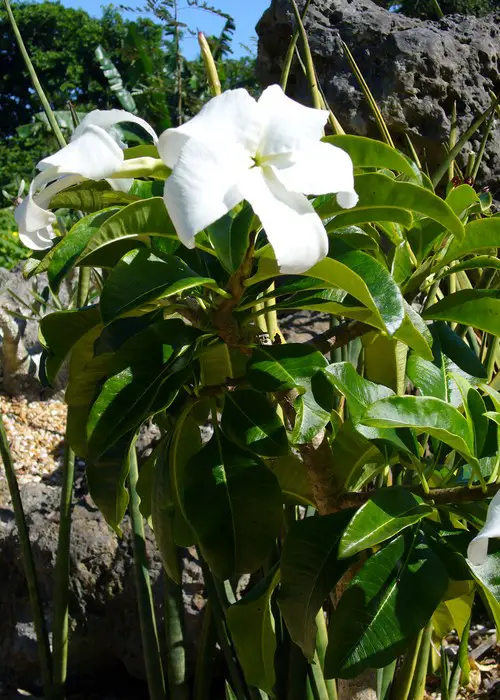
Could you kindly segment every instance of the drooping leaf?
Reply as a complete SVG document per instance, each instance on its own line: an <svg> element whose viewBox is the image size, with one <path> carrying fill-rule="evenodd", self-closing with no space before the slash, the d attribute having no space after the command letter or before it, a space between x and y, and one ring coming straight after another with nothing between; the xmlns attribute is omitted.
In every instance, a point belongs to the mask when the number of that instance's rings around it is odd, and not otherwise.
<svg viewBox="0 0 500 700"><path fill-rule="evenodd" d="M303 651L308 658L312 659L315 647L317 628L315 620L317 614L330 592L350 565L351 561L338 559L338 544L343 531L352 513L343 511L331 515L311 517L293 523L288 532L284 541L281 561L281 586L278 596L278 601L289 632L292 639Z"/></svg>
<svg viewBox="0 0 500 700"><path fill-rule="evenodd" d="M277 479L267 467L255 456L231 443L222 435L214 434L210 441L188 461L185 469L184 502L186 515L196 534L201 552L215 575L222 580L239 573L253 572L259 567L269 554L281 526L282 514L282 496Z"/></svg>
<svg viewBox="0 0 500 700"><path fill-rule="evenodd" d="M500 336L500 290L488 289L468 289L459 291L442 299L428 308L422 316L427 319L457 322L488 332L496 336Z"/></svg>
<svg viewBox="0 0 500 700"><path fill-rule="evenodd" d="M306 468L303 462L295 454L290 454L283 457L274 458L265 460L266 465L270 468L278 480L285 501L291 504L297 504L305 506L316 506Z"/></svg>
<svg viewBox="0 0 500 700"><path fill-rule="evenodd" d="M285 391L293 388L300 384L300 378L310 378L319 370L327 367L327 362L323 355L311 346L297 343L289 343L284 345L270 346L260 346L254 351L248 366L246 377L250 384L256 389L267 392Z"/></svg>
<svg viewBox="0 0 500 700"><path fill-rule="evenodd" d="M346 528L340 541L339 550L339 557L343 558L352 556L361 551L374 546L392 537L407 527L414 524L433 511L432 506L428 505L417 495L402 487L391 487L377 490L370 498L356 513Z"/></svg>
<svg viewBox="0 0 500 700"><path fill-rule="evenodd" d="M332 385L324 373L320 371L315 373L310 379L301 379L301 392L294 402L295 416L295 423L290 437L292 444L303 444L311 442L318 434L329 423L334 405L334 393Z"/></svg>
<svg viewBox="0 0 500 700"><path fill-rule="evenodd" d="M325 661L325 675L329 678L353 678L368 668L380 668L388 665L404 650L411 640L427 623L440 601L448 585L448 575L438 556L424 543L417 543L400 535L368 560L352 581L333 614L329 626L329 641Z"/></svg>
<svg viewBox="0 0 500 700"><path fill-rule="evenodd" d="M445 265L469 254L473 254L484 252L490 249L496 249L500 247L500 218L493 217L471 220L465 227L465 237L461 240L453 239L445 255L440 261L440 265Z"/></svg>
<svg viewBox="0 0 500 700"><path fill-rule="evenodd" d="M269 457L275 457L286 454L288 450L288 443L285 429L273 406L264 394L252 389L241 389L233 392L226 392L221 424L223 432L234 442L242 447L247 448L262 456Z"/></svg>
<svg viewBox="0 0 500 700"><path fill-rule="evenodd" d="M414 163L402 153L381 141L362 136L339 134L341 135L327 136L323 140L336 146L347 152L350 156L355 167L368 167L385 168L403 173L417 182L421 182L421 175Z"/></svg>
<svg viewBox="0 0 500 700"><path fill-rule="evenodd" d="M280 580L280 570L276 564L268 573L254 588L236 603L231 606L227 612L227 622L248 685L256 687L272 695L275 682L274 657L277 646L273 617L271 609L271 597Z"/></svg>

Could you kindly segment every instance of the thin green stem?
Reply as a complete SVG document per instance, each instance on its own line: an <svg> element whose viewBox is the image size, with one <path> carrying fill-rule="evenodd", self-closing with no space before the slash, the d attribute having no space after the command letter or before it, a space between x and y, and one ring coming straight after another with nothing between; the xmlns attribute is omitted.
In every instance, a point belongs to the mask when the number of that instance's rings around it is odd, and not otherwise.
<svg viewBox="0 0 500 700"><path fill-rule="evenodd" d="M313 692L313 696L319 700L331 700L326 684L320 664L318 653L315 652L313 663L308 665L308 679Z"/></svg>
<svg viewBox="0 0 500 700"><path fill-rule="evenodd" d="M4 0L6 11L16 40L32 82L34 88L41 102L47 118L60 147L63 148L66 144L58 123L39 80L17 25L9 0Z"/></svg>
<svg viewBox="0 0 500 700"><path fill-rule="evenodd" d="M167 675L170 698L174 700L189 700L189 688L186 673L186 658L184 637L182 592L180 586L174 582L165 574L164 579L164 605L165 627L167 662Z"/></svg>
<svg viewBox="0 0 500 700"><path fill-rule="evenodd" d="M299 28L297 28L292 35L285 58L281 75L280 85L285 93L286 91L287 85L294 54L299 35ZM310 4L311 0L307 0L302 13L302 21L304 20Z"/></svg>
<svg viewBox="0 0 500 700"><path fill-rule="evenodd" d="M24 567L37 642L37 647L44 695L47 700L53 700L51 658L49 640L43 611L33 555L29 538L29 534L12 458L2 418L0 416L0 452L4 467L19 537L22 563Z"/></svg>
<svg viewBox="0 0 500 700"><path fill-rule="evenodd" d="M79 272L79 278L77 292L77 301L76 299L77 308L82 308L86 306L89 292L90 283L91 267L80 267Z"/></svg>
<svg viewBox="0 0 500 700"><path fill-rule="evenodd" d="M492 381L491 380L494 374L498 351L500 338L497 336L490 336L490 340L487 351L486 358L486 367L487 371L488 381Z"/></svg>
<svg viewBox="0 0 500 700"><path fill-rule="evenodd" d="M65 688L67 673L68 639L68 613L69 591L70 551L71 518L75 455L66 441L62 471L63 479L60 498L58 543L56 556L53 607L53 673L55 697L62 700L65 696Z"/></svg>
<svg viewBox="0 0 500 700"><path fill-rule="evenodd" d="M295 0L291 0L295 17L298 27L298 31L302 39L306 71L314 107L317 109L323 109L323 103L318 86L311 52L307 36L302 19Z"/></svg>
<svg viewBox="0 0 500 700"><path fill-rule="evenodd" d="M315 620L317 625L316 649L319 663L322 671L324 674L324 667L326 650L328 643L328 633L323 608L321 608L317 615ZM338 697L335 679L324 679L328 700L337 700Z"/></svg>
<svg viewBox="0 0 500 700"><path fill-rule="evenodd" d="M150 700L165 700L167 696L165 688L160 652L149 573L143 520L139 505L140 501L137 491L138 469L135 447L132 446L129 453L129 476L130 510L132 529L134 564L138 603L142 643Z"/></svg>
<svg viewBox="0 0 500 700"><path fill-rule="evenodd" d="M422 634L420 647L411 690L411 696L412 700L423 700L425 693L425 686L431 645L432 631L432 623L430 620L424 629Z"/></svg>
<svg viewBox="0 0 500 700"><path fill-rule="evenodd" d="M416 667L423 634L423 630L421 630L406 653L401 669L397 676L393 693L391 696L396 700L411 700L410 691Z"/></svg>
<svg viewBox="0 0 500 700"><path fill-rule="evenodd" d="M213 602L208 599L204 611L203 624L198 649L195 672L193 700L206 700L210 695L214 651L216 642L216 634L214 622L213 607Z"/></svg>

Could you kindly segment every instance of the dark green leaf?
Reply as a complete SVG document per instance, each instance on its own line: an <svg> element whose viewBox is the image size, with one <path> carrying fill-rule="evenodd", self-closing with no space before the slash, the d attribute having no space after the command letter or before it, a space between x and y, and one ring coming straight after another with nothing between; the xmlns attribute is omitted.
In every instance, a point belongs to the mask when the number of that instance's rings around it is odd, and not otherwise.
<svg viewBox="0 0 500 700"><path fill-rule="evenodd" d="M319 370L327 367L327 362L322 354L309 345L296 343L273 346L261 346L255 349L248 366L246 378L253 387L261 391L271 392L288 390L297 386L302 378L310 378Z"/></svg>
<svg viewBox="0 0 500 700"><path fill-rule="evenodd" d="M90 495L104 516L108 524L121 536L120 524L125 514L129 500L128 490L125 486L129 470L129 462L128 458L131 441L131 437L127 436L108 450L97 460L87 463L86 472Z"/></svg>
<svg viewBox="0 0 500 700"><path fill-rule="evenodd" d="M290 438L293 444L305 444L311 442L316 436L329 423L334 405L334 391L331 383L322 371L313 375L310 380L301 380L300 394L294 402L295 416L295 421Z"/></svg>
<svg viewBox="0 0 500 700"><path fill-rule="evenodd" d="M265 462L277 478L281 488L285 501L291 504L299 504L305 506L311 506L315 507L315 503L306 467L302 461L295 454L290 454L286 456L270 459L266 459Z"/></svg>
<svg viewBox="0 0 500 700"><path fill-rule="evenodd" d="M210 240L217 254L219 260L226 271L231 274L237 270L243 261L248 246L248 242L250 226L254 216L253 211L250 206L246 206L235 216L228 214L219 219L207 229Z"/></svg>

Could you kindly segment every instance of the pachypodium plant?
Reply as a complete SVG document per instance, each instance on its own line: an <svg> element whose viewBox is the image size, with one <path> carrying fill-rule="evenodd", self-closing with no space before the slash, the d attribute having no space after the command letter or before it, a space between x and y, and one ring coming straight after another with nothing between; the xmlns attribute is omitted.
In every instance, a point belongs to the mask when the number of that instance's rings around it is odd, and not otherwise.
<svg viewBox="0 0 500 700"><path fill-rule="evenodd" d="M137 512L150 519L172 592L180 583L179 547L196 546L202 562L211 607L205 625L214 625L227 666L227 698L355 698L351 680L377 668L377 682L365 675L373 698L423 698L431 638L438 641L454 628L463 642L445 693L451 698L468 676L467 635L475 593L479 592L497 625L500 621L500 551L490 539L500 535L498 495L486 519L488 500L498 490L500 292L497 283L500 220L470 185L449 186L443 197L410 158L389 145L365 137L323 134L329 112L305 107L289 99L279 86L270 86L257 101L242 89L215 96L192 120L157 137L145 121L124 111L91 112L74 131L70 144L38 164L40 172L16 213L21 239L35 251L25 270L29 277L46 271L53 292L76 267L102 270L99 303L50 314L39 325L45 349L43 373L50 384L69 356L67 440L76 454L85 459L91 496L117 533L130 501L135 537L142 538ZM321 312L331 318L330 329L306 343L286 343L278 324L278 314L295 310ZM142 628L151 698L166 697L161 669L151 661L157 641L154 623ZM137 475L134 445L141 426L153 419L163 436ZM203 636L192 698L209 698L207 630ZM166 685L172 697L191 698L187 672L169 661ZM65 236L56 237L54 212L62 207L84 213ZM127 148L115 126L132 122L144 128L145 145ZM241 574L252 574L249 591L236 601L230 584ZM200 427L211 426L211 437L203 442Z"/></svg>

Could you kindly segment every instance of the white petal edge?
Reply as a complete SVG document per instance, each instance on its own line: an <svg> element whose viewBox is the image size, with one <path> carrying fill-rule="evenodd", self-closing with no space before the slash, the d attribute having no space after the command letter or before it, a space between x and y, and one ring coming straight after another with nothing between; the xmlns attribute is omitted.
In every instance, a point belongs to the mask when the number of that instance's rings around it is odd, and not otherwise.
<svg viewBox="0 0 500 700"><path fill-rule="evenodd" d="M16 208L14 214L18 227L20 239L24 245L35 250L43 250L51 246L51 242L55 235L52 225L56 220L56 216L47 208L53 196L59 192L71 186L80 182L83 178L74 175L62 177L47 185L57 175L55 170L48 169L35 177L30 186L28 194Z"/></svg>
<svg viewBox="0 0 500 700"><path fill-rule="evenodd" d="M100 127L105 130L112 128L117 124L125 122L138 124L151 136L154 144L158 143L158 138L156 133L152 127L143 119L125 110L113 109L111 110L94 110L86 115L81 122L76 128L72 135L71 140L75 140L80 137L83 132L91 125Z"/></svg>
<svg viewBox="0 0 500 700"><path fill-rule="evenodd" d="M172 174L166 181L164 191L164 201L181 242L191 249L195 244L195 235L228 212L241 201L242 197L236 185L253 163L239 143L224 141L201 142L191 138L184 146Z"/></svg>
<svg viewBox="0 0 500 700"><path fill-rule="evenodd" d="M281 272L285 274L299 274L305 272L328 254L328 237L322 222L310 203L304 195L287 191L275 177L270 167L265 170L257 167L249 171L240 183L239 188L243 196L251 205L261 222L274 251Z"/></svg>
<svg viewBox="0 0 500 700"><path fill-rule="evenodd" d="M354 184L353 165L350 156L343 150L330 144L319 141L306 148L290 153L269 157L267 162L272 168L279 181L291 192L299 192L310 195L319 195L333 193L354 193ZM354 197L349 199L341 197L350 207L355 205Z"/></svg>
<svg viewBox="0 0 500 700"><path fill-rule="evenodd" d="M74 173L89 179L98 180L107 178L120 169L124 159L123 151L111 136L101 127L89 124L74 141L73 139L69 144L52 155L41 160L37 165L38 169L57 168L58 172L62 174Z"/></svg>
<svg viewBox="0 0 500 700"><path fill-rule="evenodd" d="M498 491L492 499L488 508L485 524L476 537L470 542L467 553L468 558L472 564L477 565L484 564L487 558L488 542L489 538L500 537L500 491Z"/></svg>
<svg viewBox="0 0 500 700"><path fill-rule="evenodd" d="M260 116L263 123L263 134L258 151L261 156L265 156L296 151L306 148L314 142L319 141L324 135L324 129L328 116L328 111L306 107L286 96L282 89L279 85L273 85L265 89L258 101Z"/></svg>
<svg viewBox="0 0 500 700"><path fill-rule="evenodd" d="M197 115L179 127L168 129L161 134L158 143L158 151L164 163L169 167L173 168L176 164L182 149L190 138L208 142L214 139L226 139L236 141L251 155L255 155L257 147L261 138L262 130L257 103L244 88L227 91L211 99L201 110Z"/></svg>

